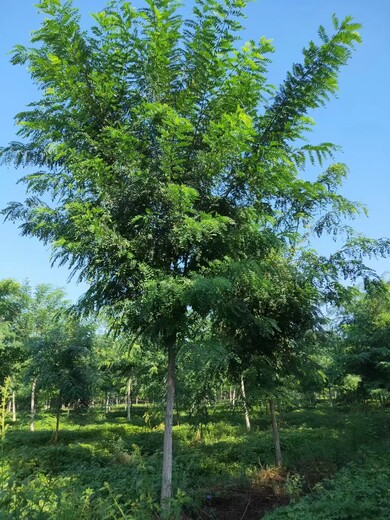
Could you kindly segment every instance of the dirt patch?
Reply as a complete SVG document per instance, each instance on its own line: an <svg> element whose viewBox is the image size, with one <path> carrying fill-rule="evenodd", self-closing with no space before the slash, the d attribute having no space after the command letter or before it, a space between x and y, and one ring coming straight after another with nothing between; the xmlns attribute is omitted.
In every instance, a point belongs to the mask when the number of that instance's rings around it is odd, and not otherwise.
<svg viewBox="0 0 390 520"><path fill-rule="evenodd" d="M239 493L237 492L215 497L209 497L205 504L194 514L190 516L182 516L183 520L259 520L267 512L277 507L287 505L289 501L287 497L283 496L276 496L273 494L267 494L263 492L251 491Z"/></svg>
<svg viewBox="0 0 390 520"><path fill-rule="evenodd" d="M251 485L247 487L240 485L231 485L228 487L217 485L211 487L205 497L203 505L195 512L188 516L183 515L181 520L259 520L263 517L265 513L277 507L288 505L290 500L286 490L287 481L289 476L284 468L280 467L267 467L259 469L251 475Z"/></svg>

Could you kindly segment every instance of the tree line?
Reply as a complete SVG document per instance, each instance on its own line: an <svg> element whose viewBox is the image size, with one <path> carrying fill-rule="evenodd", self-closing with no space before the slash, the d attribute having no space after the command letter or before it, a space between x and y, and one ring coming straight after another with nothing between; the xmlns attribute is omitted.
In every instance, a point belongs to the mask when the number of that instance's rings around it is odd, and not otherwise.
<svg viewBox="0 0 390 520"><path fill-rule="evenodd" d="M327 318L320 314L301 330L302 336L288 342L278 353L267 354L259 349L238 351L228 342L218 342L208 323L187 340L186 348L179 351L176 362L178 366L176 400L172 420L179 424L181 415L191 416L197 423L199 437L211 411L221 403L240 414L249 431L253 414L269 413L273 431L276 465L283 465L275 408L280 412L296 407L314 407L319 404L376 403L382 407L390 404L389 372L390 368L390 283L382 281L369 284L364 290L351 285L337 313ZM134 341L133 334L112 335L107 316L85 319L75 313L75 307L66 298L64 291L45 284L32 288L9 279L0 280L0 350L2 362L0 373L3 408L8 409L9 421L15 422L20 415L29 417L29 428L33 433L36 415L47 411L57 418L52 442L58 443L61 414L70 412L82 415L93 411L104 415L120 407L130 423L134 405L142 404L145 423L151 429L163 420L166 353L163 348ZM287 315L291 320L292 312L290 307Z"/></svg>

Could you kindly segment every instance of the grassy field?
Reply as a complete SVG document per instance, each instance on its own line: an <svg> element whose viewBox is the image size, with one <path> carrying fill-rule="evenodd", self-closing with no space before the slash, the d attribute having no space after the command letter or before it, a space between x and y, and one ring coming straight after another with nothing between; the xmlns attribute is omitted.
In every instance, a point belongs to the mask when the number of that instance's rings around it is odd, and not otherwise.
<svg viewBox="0 0 390 520"><path fill-rule="evenodd" d="M294 410L279 417L284 467L280 469L274 467L272 436L268 417L262 412L253 410L253 432L246 433L241 412L220 406L210 414L209 423L199 426L199 420L182 416L174 428L174 484L176 491L171 518L194 519L242 519L297 520L384 520L390 518L390 460L389 449L390 415L382 409L367 410L323 407L313 410ZM53 445L54 416L42 414L36 424L36 431L28 432L28 419L22 417L7 432L1 469L0 519L57 520L149 519L157 518L162 454L162 424L146 425L144 416L147 408L135 407L132 424L127 423L123 409L115 409L106 416L95 411L83 416L64 413L58 446Z"/></svg>

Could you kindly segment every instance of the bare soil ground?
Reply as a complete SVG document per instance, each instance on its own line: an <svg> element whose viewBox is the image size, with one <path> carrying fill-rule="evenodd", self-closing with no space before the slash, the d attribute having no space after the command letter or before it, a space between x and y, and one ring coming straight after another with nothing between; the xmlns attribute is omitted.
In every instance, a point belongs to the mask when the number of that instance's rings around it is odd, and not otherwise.
<svg viewBox="0 0 390 520"><path fill-rule="evenodd" d="M236 494L232 494L228 496L222 496L211 499L209 503L200 510L196 518L200 520L258 520L262 518L265 513L276 507L287 505L289 501L287 497L277 496L273 494L268 494L254 491L249 493Z"/></svg>

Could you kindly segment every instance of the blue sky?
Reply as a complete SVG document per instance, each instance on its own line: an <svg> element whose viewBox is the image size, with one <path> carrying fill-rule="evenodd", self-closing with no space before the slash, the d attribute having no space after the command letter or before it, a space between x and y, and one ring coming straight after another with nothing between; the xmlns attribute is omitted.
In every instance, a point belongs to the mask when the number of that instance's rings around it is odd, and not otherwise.
<svg viewBox="0 0 390 520"><path fill-rule="evenodd" d="M390 19L390 2L386 0L286 0L257 1L250 4L247 10L248 17L243 39L266 37L272 39L276 49L270 69L269 80L276 85L282 80L292 63L300 61L301 51L310 39L317 39L317 27L322 24L330 28L331 15L335 13L340 18L351 14L362 26L363 44L359 46L348 66L342 70L340 78L340 93L325 109L320 109L313 114L317 124L311 138L312 142L331 141L342 146L343 151L336 159L349 165L350 173L342 192L350 199L362 201L369 207L369 217L356 220L353 224L356 229L371 237L390 236L390 179L387 153L390 146L390 105L389 100L390 64L390 40L388 36L388 23ZM37 97L26 70L11 65L7 53L17 43L27 44L30 32L39 26L41 18L31 0L2 0L2 15L0 21L0 146L15 138L14 115ZM10 223L0 224L0 242L2 246L0 258L0 278L11 277L21 281L28 278L33 285L44 282L65 288L72 299L76 299L86 289L84 284L68 283L68 269L50 266L50 250L34 239L19 236L18 227ZM23 172L1 166L0 171L0 209L12 200L24 200L24 187L15 183ZM89 13L102 9L105 4L103 0L75 0L74 4L80 8L88 25ZM382 275L390 270L390 259L367 262ZM325 253L336 247L328 237L315 245Z"/></svg>

